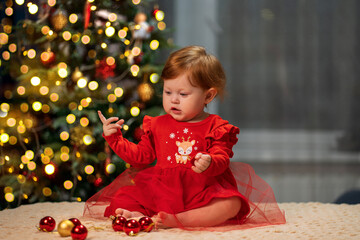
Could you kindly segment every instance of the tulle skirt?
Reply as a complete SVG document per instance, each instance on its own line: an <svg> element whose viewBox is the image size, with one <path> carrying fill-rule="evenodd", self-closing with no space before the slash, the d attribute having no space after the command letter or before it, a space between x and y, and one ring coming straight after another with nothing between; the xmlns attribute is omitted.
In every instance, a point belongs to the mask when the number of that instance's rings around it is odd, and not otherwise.
<svg viewBox="0 0 360 240"><path fill-rule="evenodd" d="M272 189L268 183L267 183L256 174L251 166L245 163L237 162L230 163L230 169L235 179L236 185L231 175L231 179L221 179L214 177L205 177L192 171L175 169L162 169L155 167L151 167L144 169L140 169L132 168L128 169L121 174L111 183L86 201L84 211L84 216L95 218L104 218L114 215L117 208L122 208L131 211L138 211L150 217L162 211L176 215L178 213L207 205L212 200L216 198L226 198L236 196L240 198L242 203L238 215L219 226L203 228L197 228L197 229L213 231L225 231L235 229L243 229L261 226L282 224L286 222L284 212L280 210L277 203ZM179 227L184 228L179 220Z"/></svg>

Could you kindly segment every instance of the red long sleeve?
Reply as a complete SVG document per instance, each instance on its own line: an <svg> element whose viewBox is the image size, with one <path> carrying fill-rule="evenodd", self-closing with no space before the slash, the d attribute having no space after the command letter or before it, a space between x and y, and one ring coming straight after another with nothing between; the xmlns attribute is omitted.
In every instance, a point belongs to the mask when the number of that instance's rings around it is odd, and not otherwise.
<svg viewBox="0 0 360 240"><path fill-rule="evenodd" d="M152 163L155 159L155 148L152 140L151 139L151 133L146 133L142 136L141 141L137 144L129 141L123 137L120 129L118 132L109 136L104 136L105 140L109 143L109 145L117 155L121 157L124 161L134 166L139 165L143 165Z"/></svg>

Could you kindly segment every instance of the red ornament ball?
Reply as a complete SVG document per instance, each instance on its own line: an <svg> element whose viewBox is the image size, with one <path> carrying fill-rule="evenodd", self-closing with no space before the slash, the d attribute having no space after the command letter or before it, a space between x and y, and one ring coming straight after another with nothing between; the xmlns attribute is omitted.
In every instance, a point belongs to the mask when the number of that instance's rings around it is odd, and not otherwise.
<svg viewBox="0 0 360 240"><path fill-rule="evenodd" d="M75 225L73 226L81 225L81 223L79 219L75 218L70 218L69 220Z"/></svg>
<svg viewBox="0 0 360 240"><path fill-rule="evenodd" d="M150 217L143 217L139 219L140 229L141 231L148 232L152 231L153 227L154 227L154 223Z"/></svg>
<svg viewBox="0 0 360 240"><path fill-rule="evenodd" d="M125 224L127 221L127 219L125 217L121 216L119 217L117 217L113 219L112 223L112 227L114 230L115 231L123 231Z"/></svg>
<svg viewBox="0 0 360 240"><path fill-rule="evenodd" d="M71 231L71 236L73 240L82 240L86 239L88 232L87 228L84 225L80 224L81 225L76 225Z"/></svg>
<svg viewBox="0 0 360 240"><path fill-rule="evenodd" d="M56 225L56 221L54 220L55 219L49 216L45 216L47 217L44 217L40 220L39 225L39 230L42 231L46 232L50 232L54 230Z"/></svg>
<svg viewBox="0 0 360 240"><path fill-rule="evenodd" d="M134 219L130 219L129 221L128 219L124 226L124 231L127 235L132 236L133 236L137 235L140 231L140 226L139 222Z"/></svg>

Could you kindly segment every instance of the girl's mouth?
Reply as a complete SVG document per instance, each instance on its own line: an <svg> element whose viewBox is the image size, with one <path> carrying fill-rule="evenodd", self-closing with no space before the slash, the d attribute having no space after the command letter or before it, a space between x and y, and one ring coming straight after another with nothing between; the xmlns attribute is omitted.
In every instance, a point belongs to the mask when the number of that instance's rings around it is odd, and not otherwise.
<svg viewBox="0 0 360 240"><path fill-rule="evenodd" d="M176 114L180 114L181 112L181 110L177 108L173 107L172 106L171 111Z"/></svg>

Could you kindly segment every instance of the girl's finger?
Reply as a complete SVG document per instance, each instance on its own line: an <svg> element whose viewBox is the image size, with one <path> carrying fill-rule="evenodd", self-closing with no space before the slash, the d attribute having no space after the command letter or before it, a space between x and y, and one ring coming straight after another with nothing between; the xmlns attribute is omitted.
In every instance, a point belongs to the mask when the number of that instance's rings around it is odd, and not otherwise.
<svg viewBox="0 0 360 240"><path fill-rule="evenodd" d="M106 119L100 110L98 110L98 115L100 119L103 124L106 122Z"/></svg>

